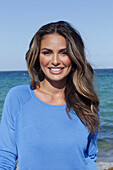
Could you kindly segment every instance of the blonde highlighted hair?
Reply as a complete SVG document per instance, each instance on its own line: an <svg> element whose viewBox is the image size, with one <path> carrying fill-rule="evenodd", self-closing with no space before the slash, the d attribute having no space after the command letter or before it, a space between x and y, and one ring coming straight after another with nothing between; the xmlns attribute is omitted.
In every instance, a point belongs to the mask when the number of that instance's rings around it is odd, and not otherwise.
<svg viewBox="0 0 113 170"><path fill-rule="evenodd" d="M31 87L32 87L36 88L40 81L43 81L44 77L44 75L40 68L39 58L41 41L43 36L47 34L51 34L56 33L63 36L66 40L67 49L68 55L70 58L72 62L72 67L71 71L68 76L65 91L65 98L67 105L67 113L70 119L71 119L70 112L69 114L70 109L71 109L76 112L76 113L81 120L88 128L91 132L95 134L95 130L99 127L99 121L98 112L99 100L94 88L93 81L93 77L94 73L93 69L86 59L84 48L84 44L80 35L77 30L76 30L68 23L64 21L58 21L60 22L55 22L45 25L39 29L32 39L30 45L29 44L29 49L26 54L26 58L28 70L31 77Z"/></svg>

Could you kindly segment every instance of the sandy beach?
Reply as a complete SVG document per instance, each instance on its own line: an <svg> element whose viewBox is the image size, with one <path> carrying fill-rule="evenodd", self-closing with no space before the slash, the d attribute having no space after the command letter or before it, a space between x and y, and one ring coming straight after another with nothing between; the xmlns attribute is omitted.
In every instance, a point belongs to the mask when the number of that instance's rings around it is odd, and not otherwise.
<svg viewBox="0 0 113 170"><path fill-rule="evenodd" d="M113 162L97 162L97 167L98 165L99 170L109 170L107 169L113 167Z"/></svg>

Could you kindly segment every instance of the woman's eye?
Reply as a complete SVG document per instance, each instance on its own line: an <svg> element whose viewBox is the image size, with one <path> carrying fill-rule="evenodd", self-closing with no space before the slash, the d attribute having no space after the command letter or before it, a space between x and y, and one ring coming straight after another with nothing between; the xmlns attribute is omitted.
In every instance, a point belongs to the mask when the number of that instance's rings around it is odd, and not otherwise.
<svg viewBox="0 0 113 170"><path fill-rule="evenodd" d="M62 52L63 55L68 55L68 53L66 52Z"/></svg>
<svg viewBox="0 0 113 170"><path fill-rule="evenodd" d="M48 51L43 51L45 52L41 52L45 55L47 55L51 53Z"/></svg>

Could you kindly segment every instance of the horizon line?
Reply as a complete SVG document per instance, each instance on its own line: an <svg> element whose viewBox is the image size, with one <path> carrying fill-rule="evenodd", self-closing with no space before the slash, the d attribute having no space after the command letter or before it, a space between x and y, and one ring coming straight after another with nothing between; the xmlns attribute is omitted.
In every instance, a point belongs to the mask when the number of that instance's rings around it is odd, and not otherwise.
<svg viewBox="0 0 113 170"><path fill-rule="evenodd" d="M0 72L14 72L25 71L29 71L26 69L24 70L0 70ZM113 68L92 68L95 70L109 70L113 69Z"/></svg>

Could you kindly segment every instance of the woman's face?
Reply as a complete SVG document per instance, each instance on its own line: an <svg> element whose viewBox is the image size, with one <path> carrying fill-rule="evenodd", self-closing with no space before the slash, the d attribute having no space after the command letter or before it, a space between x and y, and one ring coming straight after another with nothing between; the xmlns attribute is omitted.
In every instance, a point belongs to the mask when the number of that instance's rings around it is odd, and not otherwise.
<svg viewBox="0 0 113 170"><path fill-rule="evenodd" d="M71 62L70 58L68 56L67 52L66 41L64 37L56 33L52 33L54 34L50 34L43 36L43 37L41 41L40 52L39 59L41 68L45 76L44 78L46 78L53 81L59 81L63 80L64 81L71 70L72 65Z"/></svg>

